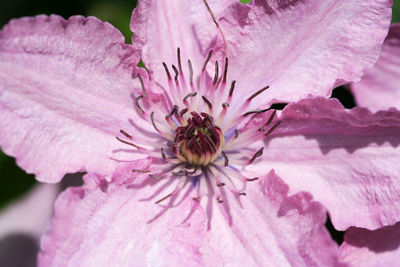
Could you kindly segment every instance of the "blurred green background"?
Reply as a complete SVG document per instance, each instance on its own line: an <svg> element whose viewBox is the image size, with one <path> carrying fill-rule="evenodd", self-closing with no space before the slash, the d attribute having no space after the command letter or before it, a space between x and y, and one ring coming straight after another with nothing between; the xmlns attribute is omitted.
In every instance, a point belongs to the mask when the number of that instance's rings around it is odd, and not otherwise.
<svg viewBox="0 0 400 267"><path fill-rule="evenodd" d="M34 1L30 0L14 0L12 1L1 1L0 6L0 27L7 23L10 19L25 16L31 16L39 14L59 14L66 18L70 16L79 14L87 16L95 16L103 20L111 23L121 31L125 35L127 42L130 42L132 34L129 29L129 24L132 10L136 5L136 1L132 0L89 0L83 1L75 0L61 1L39 0ZM28 175L16 166L13 158L6 156L0 150L0 209L5 206L9 202L25 193L35 182L33 175ZM400 22L400 0L394 0L393 15L393 22ZM251 0L240 0L245 3Z"/></svg>

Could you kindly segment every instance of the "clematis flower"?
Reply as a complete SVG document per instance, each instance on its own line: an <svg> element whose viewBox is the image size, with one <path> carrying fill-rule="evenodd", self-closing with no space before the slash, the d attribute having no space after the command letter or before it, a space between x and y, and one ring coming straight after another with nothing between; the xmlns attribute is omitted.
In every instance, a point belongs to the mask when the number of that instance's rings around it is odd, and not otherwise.
<svg viewBox="0 0 400 267"><path fill-rule="evenodd" d="M358 82L351 85L351 89L354 94L357 104L360 106L366 107L373 111L381 110L385 110L391 107L399 108L400 106L400 55L400 24L392 24L387 37L386 37L381 55L375 66Z"/></svg>
<svg viewBox="0 0 400 267"><path fill-rule="evenodd" d="M54 15L14 20L0 32L0 126L0 142L5 152L16 157L21 167L36 174L40 181L57 182L66 172L87 171L85 186L68 190L57 200L52 228L44 238L39 261L42 265L92 265L98 264L165 265L181 264L192 265L264 265L340 265L337 248L323 226L327 207L337 228L354 226L374 228L399 221L399 190L395 177L400 173L395 163L399 156L400 113L396 110L372 114L364 109L345 110L336 100L312 98L309 94L328 96L333 86L359 79L365 68L371 67L377 58L390 21L391 1L272 2L259 0L247 6L234 1L187 2L141 1L133 13L131 27L134 32L133 45L126 45L121 34L111 26L94 18L72 17L68 21ZM294 101L310 96L306 100L288 105L280 115L269 106L274 102ZM148 70L136 68L140 56Z"/></svg>

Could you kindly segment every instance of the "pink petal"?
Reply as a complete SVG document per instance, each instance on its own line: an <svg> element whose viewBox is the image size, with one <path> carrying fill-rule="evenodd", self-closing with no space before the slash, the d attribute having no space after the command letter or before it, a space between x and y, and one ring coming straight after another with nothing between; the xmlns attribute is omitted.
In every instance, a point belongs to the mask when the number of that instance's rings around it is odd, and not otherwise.
<svg viewBox="0 0 400 267"><path fill-rule="evenodd" d="M230 214L223 216L224 210L220 205L221 214L217 211L212 215L211 230L208 235L207 244L203 251L207 251L207 262L219 262L218 266L248 266L281 266L285 265L292 266L334 266L339 265L336 255L336 245L328 234L324 226L326 215L325 209L318 203L312 200L312 196L304 192L288 197L289 188L272 170L268 175L255 184L249 184L246 189L247 195L240 199L241 205L234 199L229 199Z"/></svg>
<svg viewBox="0 0 400 267"><path fill-rule="evenodd" d="M237 89L246 92L256 91L267 85L271 86L265 97L256 99L259 103L265 104L270 101L295 101L306 97L310 94L315 95L329 96L333 87L348 81L358 81L366 68L371 68L377 59L390 22L392 1L388 0L370 1L359 0L353 1L342 0L336 1L277 1L257 0L248 5L237 3L231 6L218 20L228 42L230 65L230 78L237 80Z"/></svg>
<svg viewBox="0 0 400 267"><path fill-rule="evenodd" d="M169 2L150 0L138 1L138 6L133 11L131 23L131 29L134 33L132 43L136 48L141 50L141 55L142 59L153 75L156 80L161 83L167 79L162 63L173 64L178 68L177 55L176 53L179 46L181 50L182 64L187 65L187 59L191 60L196 73L199 71L209 50L215 44L218 32L213 21L204 4L203 1L187 1L185 0ZM218 10L223 9L231 0L213 0L209 3ZM173 73L171 67L169 72Z"/></svg>
<svg viewBox="0 0 400 267"><path fill-rule="evenodd" d="M92 17L87 19L79 16L71 17L68 21L53 15L49 17L43 16L13 20L0 31L0 144L5 153L16 157L18 164L28 172L36 174L39 180L49 182L57 182L68 172L95 170L106 175L117 165L109 157L120 157L113 150L126 147L114 139L120 130L130 125L128 119L136 120L137 116L131 96L134 87L141 88L131 76L139 59L133 48L124 44L124 39L121 33L110 25Z"/></svg>
<svg viewBox="0 0 400 267"><path fill-rule="evenodd" d="M288 188L273 172L259 181L248 185L248 196L241 196L240 203L232 197L223 204L212 203L203 207L189 195L176 206L154 204L155 199L147 199L159 189L156 182L148 182L147 173L132 172L132 169L148 169L150 163L143 160L116 172L111 183L104 182L103 177L87 174L84 187L69 189L60 196L56 203L55 214L51 231L42 240L42 251L39 256L39 263L43 266L75 265L102 266L109 264L113 266L128 265L145 266L202 266L206 265L223 266L241 266L245 263L252 265L280 265L284 264L301 266L318 265L337 265L338 249L323 226L327 214L319 203L312 201L310 195L303 193L287 197ZM226 203L230 208L231 221L226 216ZM207 224L207 213L211 216L210 224ZM157 214L164 210L164 214L154 219Z"/></svg>
<svg viewBox="0 0 400 267"><path fill-rule="evenodd" d="M345 235L345 240L340 249L341 251L341 256L344 261L355 266L397 266L400 258L400 223L393 226L389 226L373 231L360 228L350 228Z"/></svg>
<svg viewBox="0 0 400 267"><path fill-rule="evenodd" d="M356 100L358 106L366 107L373 111L382 110L392 107L400 108L400 24L392 24L389 33L384 43L382 52L375 66L363 77L361 81L350 85L355 96Z"/></svg>
<svg viewBox="0 0 400 267"><path fill-rule="evenodd" d="M322 203L330 213L333 224L338 229L343 230L350 226L356 226L371 229L393 224L400 220L400 185L398 177L400 177L400 111L394 110L372 114L367 109L357 108L347 110L335 99L316 98L302 101L295 104L291 104L284 109L281 118L282 122L271 138L267 140L263 159L259 165L253 167L255 171L260 172L273 168L289 185L293 193L299 190L310 192L316 200Z"/></svg>
<svg viewBox="0 0 400 267"><path fill-rule="evenodd" d="M11 204L0 212L0 240L10 234L26 234L37 239L49 228L53 210L53 204L59 191L59 187L55 185L43 184L35 186L25 197Z"/></svg>

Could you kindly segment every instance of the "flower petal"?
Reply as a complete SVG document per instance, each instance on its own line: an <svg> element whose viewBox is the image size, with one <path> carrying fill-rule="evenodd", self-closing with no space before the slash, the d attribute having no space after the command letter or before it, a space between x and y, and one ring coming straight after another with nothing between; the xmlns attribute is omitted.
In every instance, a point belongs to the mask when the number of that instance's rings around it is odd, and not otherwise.
<svg viewBox="0 0 400 267"><path fill-rule="evenodd" d="M188 263L200 261L195 248L199 245L199 238L195 238L203 232L202 224L205 219L202 209L194 209L193 219L190 224L181 224L190 210L192 203L191 198L159 218L153 223L148 222L165 208L159 205L154 204L154 200L143 200L150 197L157 189L147 178L149 173L139 172L132 172L132 169L150 170L150 161L142 160L117 170L111 183L107 183L102 176L93 174L84 175L84 186L68 189L60 195L55 204L55 215L50 232L42 238L42 251L39 257L39 264L43 266L64 265L67 261L69 265L89 266L98 265L103 266L108 263L114 266L139 265L160 266L166 259L172 265L179 261Z"/></svg>
<svg viewBox="0 0 400 267"><path fill-rule="evenodd" d="M272 171L257 182L248 185L246 191L247 195L241 197L239 201L235 199L229 199L229 212L225 211L220 203L219 211L213 213L210 232L208 233L207 246L202 250L207 257L207 262L217 262L219 266L243 266L247 265L254 266L340 266L336 254L336 245L330 237L324 226L326 215L325 209L318 203L312 200L311 195L303 192L288 197L289 187Z"/></svg>
<svg viewBox="0 0 400 267"><path fill-rule="evenodd" d="M87 174L84 187L69 189L60 196L56 203L55 214L51 231L42 240L42 251L39 256L39 263L43 266L64 265L67 261L69 265L92 266L103 265L172 266L180 265L191 266L239 266L243 263L254 265L276 265L289 264L303 266L311 264L330 265L338 264L338 249L323 226L327 214L320 204L311 200L310 195L303 193L288 198L287 194L288 188L273 172L266 178L249 185L248 195L238 201L233 198L229 200L231 224L222 213L225 204L213 204L213 213L208 206L205 210L190 195L183 199L180 204L173 207L155 203L147 198L158 191L157 183L148 183L147 173L133 172L131 168L148 170L150 162L140 161L117 171L111 183L107 183L99 176ZM211 215L211 223L208 230L207 214ZM157 217L160 211L165 211L162 215Z"/></svg>
<svg viewBox="0 0 400 267"><path fill-rule="evenodd" d="M130 126L128 119L138 121L131 95L134 87L140 88L136 80L132 80L132 74L138 61L138 56L133 48L124 44L124 39L121 33L110 25L95 18L71 17L68 21L53 15L49 17L43 16L13 20L0 31L0 144L5 153L16 157L18 164L28 172L35 173L40 181L58 182L66 172L86 171L96 171L106 174L114 169L116 162L109 159L112 155L119 158L119 154L114 155L111 150L125 147L114 139L119 130Z"/></svg>
<svg viewBox="0 0 400 267"><path fill-rule="evenodd" d="M333 224L338 229L343 230L350 226L355 226L373 229L383 226L393 224L400 219L400 184L398 178L400 174L400 148L400 111L394 110L372 114L368 110L361 108L347 110L335 99L315 98L288 105L283 111L281 118L281 124L267 141L261 163L253 167L255 171L261 172L265 169L274 168L278 175L282 176L294 192L299 190L310 192L316 200L320 202L329 210Z"/></svg>
<svg viewBox="0 0 400 267"><path fill-rule="evenodd" d="M188 1L184 0L169 2L150 0L138 1L138 6L133 11L131 23L131 29L134 33L132 40L133 45L140 51L142 59L152 74L155 80L161 83L168 80L161 62L165 62L168 66L173 63L178 68L177 55L177 48L179 47L181 51L182 64L187 67L187 60L191 59L195 73L199 73L206 56L215 43L218 35L218 31L203 1ZM210 0L209 3L216 15L222 12L233 0ZM171 67L169 72L173 73Z"/></svg>
<svg viewBox="0 0 400 267"><path fill-rule="evenodd" d="M344 243L342 244L340 249L341 253L341 258L346 262L356 266L396 266L400 257L400 223L393 226L389 226L373 231L360 228L350 228L346 233L344 239Z"/></svg>
<svg viewBox="0 0 400 267"><path fill-rule="evenodd" d="M358 82L351 85L352 92L354 93L357 105L369 108L371 111L384 110L390 107L400 108L400 24L395 24L390 27L389 33L384 43L382 52L375 66Z"/></svg>
<svg viewBox="0 0 400 267"><path fill-rule="evenodd" d="M255 0L249 5L238 3L233 5L218 20L228 42L230 65L230 78L237 80L237 89L245 93L254 92L269 84L270 88L266 97L255 99L260 103L283 101L283 102L299 100L306 97L310 94L315 95L329 96L333 87L342 84L346 81L358 81L366 68L371 68L377 59L381 50L381 46L387 33L391 17L391 9L392 1L388 0L370 1L359 0L353 1L342 0L338 1L279 1Z"/></svg>

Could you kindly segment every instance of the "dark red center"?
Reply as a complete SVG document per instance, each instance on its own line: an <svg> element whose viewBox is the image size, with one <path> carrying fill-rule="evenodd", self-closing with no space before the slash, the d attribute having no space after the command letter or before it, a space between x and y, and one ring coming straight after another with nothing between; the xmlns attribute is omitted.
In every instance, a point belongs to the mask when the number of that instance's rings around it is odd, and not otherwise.
<svg viewBox="0 0 400 267"><path fill-rule="evenodd" d="M179 153L186 158L188 151L193 155L201 156L206 155L211 155L215 154L220 151L222 133L220 128L213 124L213 117L206 113L200 113L201 117L197 112L191 112L192 117L187 120L187 125L179 127L175 130L176 133L174 141L173 153Z"/></svg>

